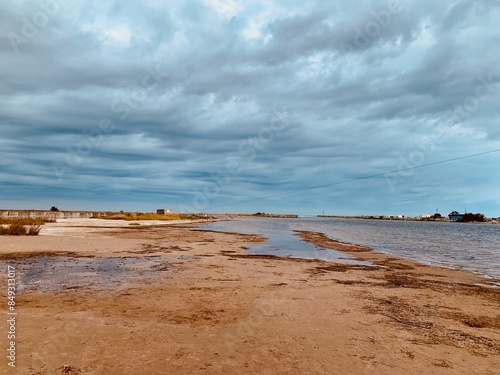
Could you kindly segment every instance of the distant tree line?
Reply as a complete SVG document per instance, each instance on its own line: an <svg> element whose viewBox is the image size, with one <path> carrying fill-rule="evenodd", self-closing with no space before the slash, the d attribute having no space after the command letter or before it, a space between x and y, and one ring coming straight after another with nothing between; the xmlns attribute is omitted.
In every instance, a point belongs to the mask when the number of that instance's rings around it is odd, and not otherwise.
<svg viewBox="0 0 500 375"><path fill-rule="evenodd" d="M485 222L486 220L485 215L480 213L473 214L471 213L466 213L460 221L463 222Z"/></svg>

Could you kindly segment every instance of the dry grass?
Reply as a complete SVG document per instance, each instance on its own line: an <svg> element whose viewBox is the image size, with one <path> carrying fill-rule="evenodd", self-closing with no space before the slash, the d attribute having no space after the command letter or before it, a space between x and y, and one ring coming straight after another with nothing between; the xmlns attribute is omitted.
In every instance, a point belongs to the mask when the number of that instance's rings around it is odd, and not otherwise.
<svg viewBox="0 0 500 375"><path fill-rule="evenodd" d="M27 226L25 225L42 225L46 223L55 223L56 221L55 219L43 218L10 218L0 217L0 225L10 225L15 224Z"/></svg>
<svg viewBox="0 0 500 375"><path fill-rule="evenodd" d="M180 220L189 220L203 219L207 218L202 216L191 214L185 214L177 213L165 214L143 213L120 213L100 218L111 220L124 220L128 221L145 220L159 220L163 221Z"/></svg>
<svg viewBox="0 0 500 375"><path fill-rule="evenodd" d="M38 235L41 229L39 225L26 226L18 224L12 224L8 226L6 226L0 225L0 235L12 235L16 236L27 235Z"/></svg>
<svg viewBox="0 0 500 375"><path fill-rule="evenodd" d="M38 235L40 231L42 225L48 222L56 222L52 219L38 218L6 218L0 217L0 235L12 235L16 236L27 235Z"/></svg>
<svg viewBox="0 0 500 375"><path fill-rule="evenodd" d="M27 230L26 235L38 235L41 229L41 226L37 225L33 226L31 226L27 227Z"/></svg>

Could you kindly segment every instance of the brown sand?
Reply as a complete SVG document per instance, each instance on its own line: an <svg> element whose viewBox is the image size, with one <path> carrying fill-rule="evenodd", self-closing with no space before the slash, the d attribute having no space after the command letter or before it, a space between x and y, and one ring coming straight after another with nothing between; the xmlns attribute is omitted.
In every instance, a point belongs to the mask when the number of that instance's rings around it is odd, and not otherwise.
<svg viewBox="0 0 500 375"><path fill-rule="evenodd" d="M9 368L5 357L0 363L0 374L319 374L497 374L500 367L500 290L482 285L487 281L473 274L422 265L371 251L367 248L336 242L314 232L300 232L302 237L318 245L347 252L360 259L372 261L376 267L351 266L329 262L246 255L243 250L247 243L263 241L257 236L196 231L186 226L108 228L101 231L85 231L67 228L58 235L52 229L37 237L0 237L2 269L20 259L27 263L42 256L139 257L161 256L168 264L167 271L157 268L157 277L106 290L92 285L49 292L30 290L18 293L17 366L15 370ZM0 277L2 307L6 305L6 271ZM0 349L8 349L6 334L1 334ZM0 332L7 332L5 319L1 319ZM196 259L178 258L195 255Z"/></svg>

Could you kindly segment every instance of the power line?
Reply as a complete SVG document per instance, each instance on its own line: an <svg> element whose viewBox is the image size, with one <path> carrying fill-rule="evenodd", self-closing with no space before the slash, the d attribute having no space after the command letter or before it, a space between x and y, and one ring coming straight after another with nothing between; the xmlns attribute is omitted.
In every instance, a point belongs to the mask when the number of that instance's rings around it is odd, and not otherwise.
<svg viewBox="0 0 500 375"><path fill-rule="evenodd" d="M207 210L224 207L233 206L246 203L253 202L286 195L328 187L334 186L367 179L384 176L396 173L442 164L460 160L466 159L498 152L500 152L500 149L497 149L489 151L463 156L439 161L401 169L355 178L322 185L318 185L311 187L293 190L285 192L240 201L234 203L208 207Z"/></svg>

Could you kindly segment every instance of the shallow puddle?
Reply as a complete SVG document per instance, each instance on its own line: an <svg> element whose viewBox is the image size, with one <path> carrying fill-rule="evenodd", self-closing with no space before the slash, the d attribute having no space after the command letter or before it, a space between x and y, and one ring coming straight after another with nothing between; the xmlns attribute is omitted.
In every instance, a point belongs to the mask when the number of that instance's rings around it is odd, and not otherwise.
<svg viewBox="0 0 500 375"><path fill-rule="evenodd" d="M180 260L181 257L172 257L168 259L164 257L111 257L79 258L59 256L44 256L38 258L26 259L22 261L10 261L9 264L14 263L19 276L17 288L18 292L29 291L39 291L46 292L95 287L102 291L126 288L136 283L151 280L172 269L171 261Z"/></svg>
<svg viewBox="0 0 500 375"><path fill-rule="evenodd" d="M322 248L303 240L287 227L275 229L271 229L267 227L260 227L254 230L243 225L247 222L241 221L230 221L226 222L219 222L202 226L201 230L205 229L219 231L230 231L251 234L259 234L269 239L266 242L253 244L247 246L246 252L251 254L268 255L308 259L315 259L347 264L373 266L375 265L369 262L356 260L348 254L333 250Z"/></svg>
<svg viewBox="0 0 500 375"><path fill-rule="evenodd" d="M247 252L252 254L271 255L275 255L279 256L309 259L314 259L339 262L347 264L364 265L373 265L373 263L354 260L347 254L333 250L318 247L297 237L295 234L265 234L270 239L264 243L253 244L247 247Z"/></svg>

